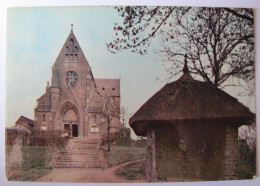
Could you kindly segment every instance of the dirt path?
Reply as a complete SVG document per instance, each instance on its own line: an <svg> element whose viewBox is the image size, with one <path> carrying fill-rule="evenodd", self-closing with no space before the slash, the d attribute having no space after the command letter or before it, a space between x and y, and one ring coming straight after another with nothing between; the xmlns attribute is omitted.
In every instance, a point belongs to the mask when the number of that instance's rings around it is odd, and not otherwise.
<svg viewBox="0 0 260 186"><path fill-rule="evenodd" d="M136 161L136 160L134 161L126 162L116 166L109 168L102 169L98 168L58 168L54 169L48 174L37 180L35 181L44 182L94 182L109 183L138 182L145 182L145 180L128 180L124 177L116 175L115 172L119 167L124 166L128 164ZM138 160L137 161L141 161L142 160Z"/></svg>

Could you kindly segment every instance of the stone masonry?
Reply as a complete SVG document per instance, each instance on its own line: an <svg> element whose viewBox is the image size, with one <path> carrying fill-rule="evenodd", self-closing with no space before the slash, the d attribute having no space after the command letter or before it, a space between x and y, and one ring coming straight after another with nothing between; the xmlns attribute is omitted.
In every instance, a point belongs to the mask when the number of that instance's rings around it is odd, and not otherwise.
<svg viewBox="0 0 260 186"><path fill-rule="evenodd" d="M224 171L223 178L227 180L234 180L238 178L238 175L237 170L236 172L239 157L238 146L238 131L237 127L229 125L228 125L226 129L226 143L225 154L224 167Z"/></svg>
<svg viewBox="0 0 260 186"><path fill-rule="evenodd" d="M35 129L46 131L59 131L62 133L75 137L83 137L99 139L103 137L106 133L107 125L105 118L101 116L105 107L106 101L104 97L108 97L120 108L120 79L95 79L88 61L85 57L81 48L74 34L72 28L71 31L52 68L51 85L47 81L46 92L37 100L37 104L34 113ZM114 129L110 132L116 132L121 126L119 116L113 118L111 125Z"/></svg>

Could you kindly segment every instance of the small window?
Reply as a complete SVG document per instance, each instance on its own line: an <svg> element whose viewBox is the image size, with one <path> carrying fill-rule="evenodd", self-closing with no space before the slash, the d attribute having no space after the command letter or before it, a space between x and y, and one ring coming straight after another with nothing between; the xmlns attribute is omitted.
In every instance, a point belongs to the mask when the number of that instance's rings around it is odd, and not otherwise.
<svg viewBox="0 0 260 186"><path fill-rule="evenodd" d="M103 90L105 90L104 86L102 89Z"/></svg>
<svg viewBox="0 0 260 186"><path fill-rule="evenodd" d="M96 126L92 126L90 132L95 133L99 132L99 128Z"/></svg>
<svg viewBox="0 0 260 186"><path fill-rule="evenodd" d="M115 89L116 88L112 88L113 92Z"/></svg>
<svg viewBox="0 0 260 186"><path fill-rule="evenodd" d="M45 114L43 114L43 122L45 122L46 118L45 119Z"/></svg>
<svg viewBox="0 0 260 186"><path fill-rule="evenodd" d="M47 126L43 125L42 127L41 125L41 130L43 131L47 131Z"/></svg>

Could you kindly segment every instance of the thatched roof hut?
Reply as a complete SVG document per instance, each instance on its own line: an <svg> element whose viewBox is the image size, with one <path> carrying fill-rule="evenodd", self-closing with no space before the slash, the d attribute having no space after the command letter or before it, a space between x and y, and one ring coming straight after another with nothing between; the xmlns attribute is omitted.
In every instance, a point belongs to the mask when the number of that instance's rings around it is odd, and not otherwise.
<svg viewBox="0 0 260 186"><path fill-rule="evenodd" d="M130 119L129 122L135 133L140 136L147 136L147 181L154 181L159 178L164 179L169 177L173 178L180 177L184 180L187 179L210 180L223 179L232 179L236 178L235 170L237 165L236 162L238 158L237 140L237 130L240 125L249 124L255 119L255 115L246 107L230 95L211 84L195 80L190 75L186 59L183 74L177 81L167 84L156 93L145 103L141 107Z"/></svg>
<svg viewBox="0 0 260 186"><path fill-rule="evenodd" d="M178 123L179 121L190 120L210 120L215 119L227 120L233 123L248 124L254 119L254 114L246 107L235 98L211 84L199 81L193 79L189 73L184 73L178 80L167 84L156 93L145 103L139 109L130 119L130 124L137 135L146 136L146 130L149 125L155 125L152 127L161 127L165 123Z"/></svg>

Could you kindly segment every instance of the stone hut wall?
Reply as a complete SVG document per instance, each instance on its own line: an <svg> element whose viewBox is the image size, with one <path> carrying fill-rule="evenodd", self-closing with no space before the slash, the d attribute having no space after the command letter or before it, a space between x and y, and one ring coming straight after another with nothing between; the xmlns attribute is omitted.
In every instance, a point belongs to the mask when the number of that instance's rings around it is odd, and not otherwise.
<svg viewBox="0 0 260 186"><path fill-rule="evenodd" d="M238 146L238 128L235 126L231 126L231 125L226 127L226 138L225 159L224 165L225 169L224 173L223 178L227 180L233 180L238 178L237 165L239 157Z"/></svg>
<svg viewBox="0 0 260 186"><path fill-rule="evenodd" d="M170 125L156 130L155 139L156 137L156 151L157 175L158 181L162 180L173 181L188 181L211 180L219 180L223 179L225 140L225 126L220 124L217 128L211 125L208 127L202 124L201 125L187 124L184 129L177 126ZM182 132L185 130L186 134Z"/></svg>

